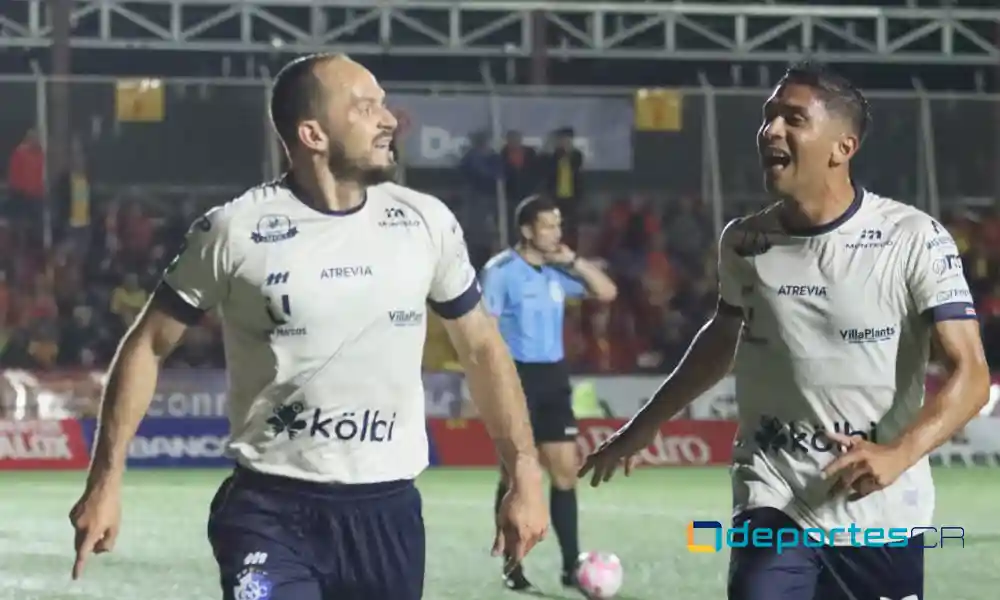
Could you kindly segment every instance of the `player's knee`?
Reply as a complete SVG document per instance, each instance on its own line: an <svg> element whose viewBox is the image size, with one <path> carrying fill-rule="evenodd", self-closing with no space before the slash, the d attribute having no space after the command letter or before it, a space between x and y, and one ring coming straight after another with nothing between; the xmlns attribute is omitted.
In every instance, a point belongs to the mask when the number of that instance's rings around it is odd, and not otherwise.
<svg viewBox="0 0 1000 600"><path fill-rule="evenodd" d="M554 464L550 465L549 472L551 483L554 488L561 490L567 490L574 489L578 480L577 473L577 468L575 462L564 461L562 464Z"/></svg>

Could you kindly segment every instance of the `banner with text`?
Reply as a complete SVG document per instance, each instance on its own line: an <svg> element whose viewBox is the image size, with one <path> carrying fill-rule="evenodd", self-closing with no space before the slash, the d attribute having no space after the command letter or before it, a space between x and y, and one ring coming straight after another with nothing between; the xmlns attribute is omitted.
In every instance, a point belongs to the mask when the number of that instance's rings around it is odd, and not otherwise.
<svg viewBox="0 0 1000 600"><path fill-rule="evenodd" d="M33 419L54 420L65 418L95 417L104 377L100 372L74 371L37 372L17 370L0 370L0 418L19 420ZM161 372L147 417L168 418L226 417L227 380L223 370L167 370ZM662 383L663 375L577 375L570 378L576 393L592 393L606 412L603 416L615 418L630 418ZM442 418L475 417L475 411L463 374L454 372L425 372L423 376L426 413L428 417ZM734 378L729 375L695 400L678 418L682 419L733 420L736 416ZM990 402L982 416L1000 416L1000 375L994 374ZM941 386L941 374L933 373L927 377L927 391L932 394Z"/></svg>
<svg viewBox="0 0 1000 600"><path fill-rule="evenodd" d="M229 433L228 420L220 417L198 418L174 418L148 417L142 421L135 437L129 445L127 464L130 468L155 467L176 467L181 468L204 467L229 467L234 463L224 455ZM93 445L96 422L92 419L85 419L80 423L88 450Z"/></svg>
<svg viewBox="0 0 1000 600"><path fill-rule="evenodd" d="M47 421L0 421L0 470L60 470L85 468L89 462L88 448L78 422L73 420Z"/></svg>
<svg viewBox="0 0 1000 600"><path fill-rule="evenodd" d="M576 146L584 155L583 169L588 170L623 171L632 169L633 149L632 145L633 105L629 97L565 97L502 96L495 98L482 94L453 96L398 93L391 96L389 104L404 124L401 150L408 166L420 168L446 168L455 166L469 147L470 136L481 131L491 132L494 122L492 111L496 110L501 131L516 130L522 133L526 144L538 148L545 146L550 135L557 128L570 127L574 130Z"/></svg>
<svg viewBox="0 0 1000 600"><path fill-rule="evenodd" d="M662 425L654 440L639 456L639 466L699 466L728 464L731 458L733 441L736 431L736 423L729 421L698 421L676 420ZM433 451L441 466L481 467L498 465L493 443L481 421L470 419L430 419L428 423ZM580 432L576 440L581 458L587 455L612 435L626 421L619 419L586 419L579 422Z"/></svg>

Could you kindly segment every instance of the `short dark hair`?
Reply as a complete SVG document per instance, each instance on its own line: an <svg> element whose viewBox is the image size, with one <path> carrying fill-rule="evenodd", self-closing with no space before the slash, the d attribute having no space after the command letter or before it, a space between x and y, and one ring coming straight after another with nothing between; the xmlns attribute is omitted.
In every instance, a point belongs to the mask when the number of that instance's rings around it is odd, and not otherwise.
<svg viewBox="0 0 1000 600"><path fill-rule="evenodd" d="M320 53L297 58L285 65L275 77L270 98L270 113L272 124L288 150L293 147L298 138L297 127L301 121L312 117L316 114L323 97L323 90L321 82L315 74L315 67L319 64L336 57L332 54Z"/></svg>
<svg viewBox="0 0 1000 600"><path fill-rule="evenodd" d="M848 79L832 71L824 65L813 61L803 61L794 64L789 67L779 82L779 86L785 84L796 84L808 86L816 92L828 110L846 118L860 141L864 140L871 126L870 105L863 93Z"/></svg>
<svg viewBox="0 0 1000 600"><path fill-rule="evenodd" d="M532 225L536 222L539 215L544 212L554 211L558 209L557 205L552 199L542 195L533 195L525 198L518 204L515 210L515 219L518 229L524 226L528 226Z"/></svg>

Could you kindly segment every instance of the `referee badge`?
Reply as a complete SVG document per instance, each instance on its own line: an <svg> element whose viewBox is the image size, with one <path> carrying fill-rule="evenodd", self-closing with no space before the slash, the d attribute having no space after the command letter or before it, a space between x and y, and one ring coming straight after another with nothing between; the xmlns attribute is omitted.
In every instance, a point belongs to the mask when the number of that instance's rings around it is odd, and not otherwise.
<svg viewBox="0 0 1000 600"><path fill-rule="evenodd" d="M563 302L565 297L564 292L561 285L556 281L549 281L549 289L550 295L553 301L558 302Z"/></svg>

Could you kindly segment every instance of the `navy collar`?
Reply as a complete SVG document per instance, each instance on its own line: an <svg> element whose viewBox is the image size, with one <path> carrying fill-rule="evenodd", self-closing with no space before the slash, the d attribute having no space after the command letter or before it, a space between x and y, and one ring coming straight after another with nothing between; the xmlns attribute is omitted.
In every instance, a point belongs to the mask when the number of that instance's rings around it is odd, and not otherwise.
<svg viewBox="0 0 1000 600"><path fill-rule="evenodd" d="M290 191L294 198L309 208L324 215L341 217L351 215L356 213L363 209L367 202L368 198L368 189L364 191L362 200L357 206L344 210L335 210L327 208L321 204L309 201L308 195L295 180L290 173L285 173L279 180L279 185L281 185Z"/></svg>
<svg viewBox="0 0 1000 600"><path fill-rule="evenodd" d="M840 216L825 224L816 226L804 227L794 227L786 223L784 219L780 218L781 224L785 232L789 235L799 237L809 237L816 236L828 233L840 227L853 217L861 208L864 196L864 189L857 184L853 184L855 196L852 202L848 208Z"/></svg>

